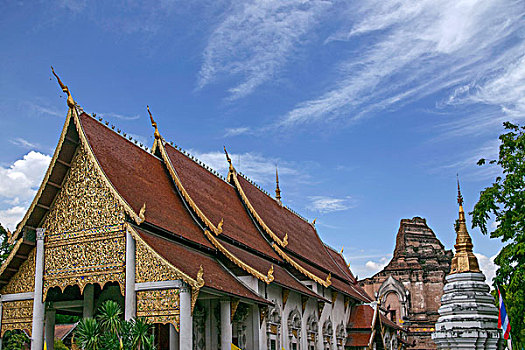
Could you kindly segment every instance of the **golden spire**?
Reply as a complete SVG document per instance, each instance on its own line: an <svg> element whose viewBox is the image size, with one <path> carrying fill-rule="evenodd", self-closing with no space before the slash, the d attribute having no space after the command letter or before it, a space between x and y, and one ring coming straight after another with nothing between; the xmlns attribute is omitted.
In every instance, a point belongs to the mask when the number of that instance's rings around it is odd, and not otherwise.
<svg viewBox="0 0 525 350"><path fill-rule="evenodd" d="M279 186L279 181L278 170L276 166L276 183L275 196L278 202L281 203L281 192Z"/></svg>
<svg viewBox="0 0 525 350"><path fill-rule="evenodd" d="M154 128L155 129L154 134L155 139L160 139L160 133L159 133L157 124L154 120L152 116L152 113L150 112L149 105L147 105L147 110L149 114L151 123Z"/></svg>
<svg viewBox="0 0 525 350"><path fill-rule="evenodd" d="M67 104L70 108L74 108L75 106L75 101L74 101L68 88L65 84L63 84L61 80L57 74L55 72L52 66L51 65L52 72L53 74L56 78L63 92L67 94Z"/></svg>
<svg viewBox="0 0 525 350"><path fill-rule="evenodd" d="M452 260L450 274L469 272L480 272L480 271L477 259L473 253L473 246L471 238L467 230L465 215L463 207L463 198L461 194L459 176L457 180L458 190L458 196L457 200L459 205L459 215L458 224L456 228L457 234L455 247L456 251L455 255Z"/></svg>

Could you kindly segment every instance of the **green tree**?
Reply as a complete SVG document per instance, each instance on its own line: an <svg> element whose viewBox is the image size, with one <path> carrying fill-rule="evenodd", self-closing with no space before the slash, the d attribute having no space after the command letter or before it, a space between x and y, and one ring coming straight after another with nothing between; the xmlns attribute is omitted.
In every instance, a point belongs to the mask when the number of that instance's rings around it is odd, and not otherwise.
<svg viewBox="0 0 525 350"><path fill-rule="evenodd" d="M3 341L4 341L4 345L3 349L10 350L20 350L24 349L29 345L30 341L29 337L22 331L18 330L14 330L12 331L7 331L4 336Z"/></svg>
<svg viewBox="0 0 525 350"><path fill-rule="evenodd" d="M6 229L0 224L0 265L3 263L10 253L12 249L13 246L8 243L8 233Z"/></svg>
<svg viewBox="0 0 525 350"><path fill-rule="evenodd" d="M107 300L98 308L96 318L85 318L80 321L75 331L75 340L78 346L85 350L120 350L124 349L137 350L155 350L155 339L152 333L152 324L141 318L125 321L122 318L122 312L118 304L111 300Z"/></svg>
<svg viewBox="0 0 525 350"><path fill-rule="evenodd" d="M505 244L494 261L499 266L494 281L494 285L499 287L506 297L505 302L511 323L513 343L523 345L525 341L525 127L506 122L504 126L506 130L499 138L501 143L499 149L498 159L488 161L481 159L477 165L496 166L501 169L501 175L497 176L492 184L481 192L479 200L476 204L472 213L472 227L479 227L483 234L490 234L490 238L499 238ZM491 232L489 223L491 219L495 219L496 225Z"/></svg>

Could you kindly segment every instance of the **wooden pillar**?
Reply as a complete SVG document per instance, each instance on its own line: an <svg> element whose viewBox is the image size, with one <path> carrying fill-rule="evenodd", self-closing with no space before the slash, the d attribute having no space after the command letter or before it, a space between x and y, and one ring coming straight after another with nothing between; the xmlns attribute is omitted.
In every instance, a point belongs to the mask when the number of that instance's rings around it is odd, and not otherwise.
<svg viewBox="0 0 525 350"><path fill-rule="evenodd" d="M86 318L93 318L94 314L94 286L93 284L89 284L84 288L83 295L83 317Z"/></svg>
<svg viewBox="0 0 525 350"><path fill-rule="evenodd" d="M43 350L44 326L44 320L45 306L43 300L43 282L44 260L44 237L45 229L41 228L37 228L36 233L36 246L35 269L34 295L33 304L32 332L31 345L31 350Z"/></svg>
<svg viewBox="0 0 525 350"><path fill-rule="evenodd" d="M45 337L46 349L49 350L54 350L55 327L55 322L56 310L52 309L48 309L46 312L45 319Z"/></svg>

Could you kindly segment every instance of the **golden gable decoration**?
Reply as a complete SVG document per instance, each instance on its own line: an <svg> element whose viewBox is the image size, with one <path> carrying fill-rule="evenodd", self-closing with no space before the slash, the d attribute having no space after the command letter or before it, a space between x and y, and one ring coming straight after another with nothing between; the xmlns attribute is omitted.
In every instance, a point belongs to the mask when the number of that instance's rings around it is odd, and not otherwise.
<svg viewBox="0 0 525 350"><path fill-rule="evenodd" d="M169 324L173 324L178 332L179 331L180 319L180 304L179 297L180 289L172 289L153 290L143 291L139 291L136 293L137 303L137 316L147 318L151 323Z"/></svg>
<svg viewBox="0 0 525 350"><path fill-rule="evenodd" d="M10 294L32 292L34 291L35 265L35 259L36 249L33 249L30 253L27 259L20 267L16 274L12 277L10 281L0 292L2 294Z"/></svg>
<svg viewBox="0 0 525 350"><path fill-rule="evenodd" d="M3 337L6 331L17 330L27 330L31 337L32 326L33 304L33 299L29 300L15 301L2 302L2 318L0 336Z"/></svg>
<svg viewBox="0 0 525 350"><path fill-rule="evenodd" d="M78 149L65 182L42 226L46 229L45 241L44 301L49 289L58 286L62 291L68 286L78 285L82 293L85 285L97 283L102 287L108 282L118 282L123 295L125 288L125 229L123 225L125 218L124 210L119 202L108 188L104 179L99 174L87 151L81 145Z"/></svg>

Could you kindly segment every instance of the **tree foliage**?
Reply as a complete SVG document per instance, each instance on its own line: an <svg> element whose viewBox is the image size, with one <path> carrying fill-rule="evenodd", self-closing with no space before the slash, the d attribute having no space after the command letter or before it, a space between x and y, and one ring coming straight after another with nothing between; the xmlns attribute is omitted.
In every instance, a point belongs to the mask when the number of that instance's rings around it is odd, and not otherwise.
<svg viewBox="0 0 525 350"><path fill-rule="evenodd" d="M11 251L13 246L8 243L8 233L6 229L0 224L0 265L3 263L8 256Z"/></svg>
<svg viewBox="0 0 525 350"><path fill-rule="evenodd" d="M122 312L118 304L111 300L106 300L99 308L95 318L85 318L80 321L75 331L75 341L80 348L86 350L120 350L124 349L139 350L155 350L155 339L152 330L153 325L141 318L134 319L130 321L124 321L122 318Z"/></svg>
<svg viewBox="0 0 525 350"><path fill-rule="evenodd" d="M506 122L504 126L506 130L499 138L501 143L499 149L498 159L487 161L483 158L477 164L481 166L491 165L501 167L501 175L497 176L492 184L481 192L479 200L476 204L472 213L472 227L479 227L483 234L490 234L490 238L500 238L504 245L494 262L499 266L494 281L494 285L499 287L506 297L505 301L511 324L513 342L525 344L525 127ZM492 219L496 222L495 228L489 225Z"/></svg>

